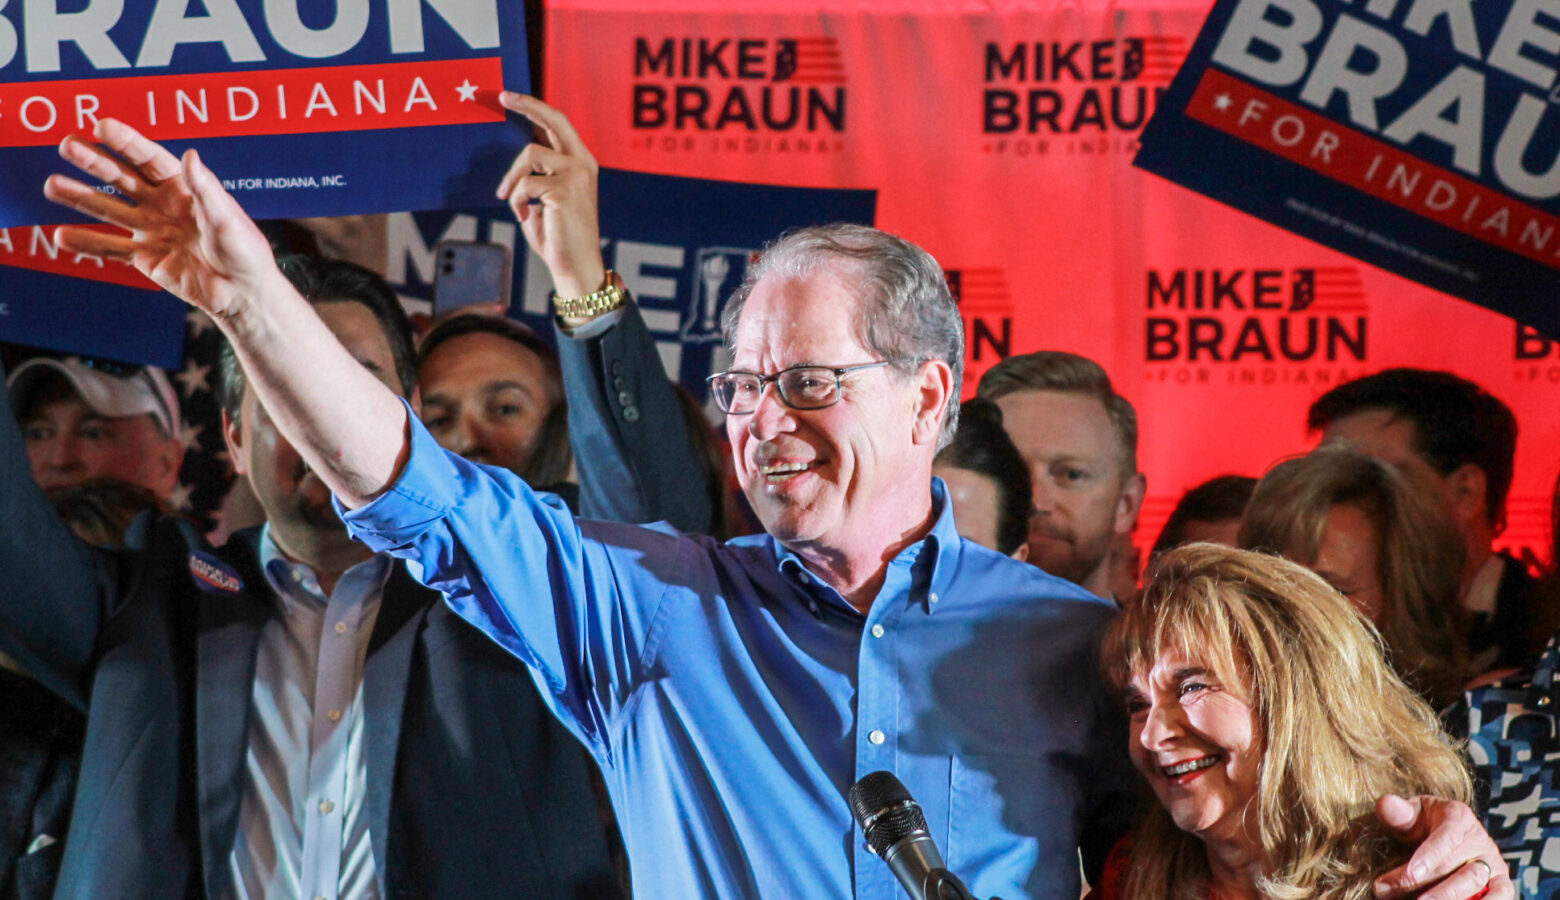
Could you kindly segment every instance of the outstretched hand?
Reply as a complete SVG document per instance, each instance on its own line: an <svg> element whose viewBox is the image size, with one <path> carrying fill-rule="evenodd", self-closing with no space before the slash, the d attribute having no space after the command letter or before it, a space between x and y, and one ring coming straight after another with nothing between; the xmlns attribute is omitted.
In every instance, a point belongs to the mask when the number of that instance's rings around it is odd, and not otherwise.
<svg viewBox="0 0 1560 900"><path fill-rule="evenodd" d="M97 190L69 176L53 175L46 180L43 193L50 200L130 232L120 235L76 226L62 226L56 230L56 243L72 252L129 262L161 287L218 319L230 316L261 292L269 279L280 277L267 239L191 148L181 160L131 127L114 119L101 119L94 128L95 144L73 135L63 140L58 151L68 162L117 191L118 196Z"/></svg>
<svg viewBox="0 0 1560 900"><path fill-rule="evenodd" d="M559 297L578 297L602 288L606 270L601 255L597 200L598 165L564 114L531 96L505 91L500 96L501 105L527 118L535 127L535 141L521 151L497 187L497 195L507 201L520 223L528 243L549 267Z"/></svg>
<svg viewBox="0 0 1560 900"><path fill-rule="evenodd" d="M1422 900L1514 900L1515 892L1507 864L1469 806L1448 800L1423 796L1406 799L1388 794L1377 801L1377 816L1401 840L1417 848L1407 862L1375 879L1374 892L1377 899L1418 897Z"/></svg>

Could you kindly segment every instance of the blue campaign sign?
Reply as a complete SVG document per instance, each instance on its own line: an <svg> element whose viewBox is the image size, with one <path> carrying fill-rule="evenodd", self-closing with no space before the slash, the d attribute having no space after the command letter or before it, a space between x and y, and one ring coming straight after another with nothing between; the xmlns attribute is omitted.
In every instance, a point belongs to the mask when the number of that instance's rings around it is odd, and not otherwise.
<svg viewBox="0 0 1560 900"><path fill-rule="evenodd" d="M48 173L69 171L55 150L67 133L87 133L102 116L120 118L178 153L194 145L249 213L258 219L477 206L496 203L491 190L527 138L525 128L505 114L496 97L502 89L529 91L523 0L347 0L318 4L294 0L149 0L132 3L101 0L64 4L50 1L0 4L0 145L7 163L0 171L0 227L71 220L41 197L41 186Z"/></svg>
<svg viewBox="0 0 1560 900"><path fill-rule="evenodd" d="M0 341L107 359L177 370L183 363L185 305L150 282L126 264L76 256L60 249L52 242L52 227L35 226L0 228Z"/></svg>
<svg viewBox="0 0 1560 900"><path fill-rule="evenodd" d="M601 170L599 201L606 264L621 274L640 307L670 373L701 398L706 395L705 377L727 365L719 333L719 311L741 280L751 256L787 228L844 221L873 224L876 204L875 191L784 187L651 175L618 170ZM550 280L544 263L528 254L518 226L506 208L397 214L389 217L387 278L405 297L431 301L436 268L433 247L441 240L490 241L516 249L510 314L550 339Z"/></svg>
<svg viewBox="0 0 1560 900"><path fill-rule="evenodd" d="M1537 0L1371 0L1357 4L1328 0L1219 0L1143 137L1135 164L1268 221L1411 279L1523 320L1552 335L1560 335L1560 116L1557 74L1560 22L1553 7Z"/></svg>

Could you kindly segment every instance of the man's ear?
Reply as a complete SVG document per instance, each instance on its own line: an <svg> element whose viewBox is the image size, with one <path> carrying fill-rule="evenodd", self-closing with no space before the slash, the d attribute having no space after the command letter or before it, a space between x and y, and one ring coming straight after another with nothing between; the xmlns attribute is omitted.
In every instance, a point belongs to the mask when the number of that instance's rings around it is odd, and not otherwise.
<svg viewBox="0 0 1560 900"><path fill-rule="evenodd" d="M916 408L912 436L915 444L936 444L953 390L953 378L950 366L944 360L931 360L923 365L919 377Z"/></svg>
<svg viewBox="0 0 1560 900"><path fill-rule="evenodd" d="M223 435L232 467L236 475L248 476L247 456L244 451L243 434L240 422L232 418L227 410L222 410L221 415L221 423Z"/></svg>
<svg viewBox="0 0 1560 900"><path fill-rule="evenodd" d="M1490 521L1487 493L1487 476L1482 468L1472 463L1466 463L1449 474L1445 480L1446 487L1445 491L1455 520L1461 529L1466 530L1467 523L1484 523Z"/></svg>
<svg viewBox="0 0 1560 900"><path fill-rule="evenodd" d="M1139 471L1126 479L1116 505L1114 530L1116 534L1130 533L1135 529L1143 501L1146 494L1146 477Z"/></svg>

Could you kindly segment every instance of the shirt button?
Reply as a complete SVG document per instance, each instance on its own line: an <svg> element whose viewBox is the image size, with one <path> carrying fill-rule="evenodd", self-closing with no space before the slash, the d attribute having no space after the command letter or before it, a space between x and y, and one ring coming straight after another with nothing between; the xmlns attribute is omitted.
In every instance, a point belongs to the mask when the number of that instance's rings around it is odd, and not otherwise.
<svg viewBox="0 0 1560 900"><path fill-rule="evenodd" d="M875 638L882 638L885 633L884 627L880 624L874 624L871 629L871 635Z"/></svg>
<svg viewBox="0 0 1560 900"><path fill-rule="evenodd" d="M880 730L873 729L869 734L868 738L871 743L875 745L880 745L884 743L886 739L886 735Z"/></svg>
<svg viewBox="0 0 1560 900"><path fill-rule="evenodd" d="M337 622L334 627L335 634L341 635L345 634L347 630L347 625L343 622Z"/></svg>
<svg viewBox="0 0 1560 900"><path fill-rule="evenodd" d="M319 811L323 814L329 814L335 809L333 802L328 800L323 800L319 805Z"/></svg>
<svg viewBox="0 0 1560 900"><path fill-rule="evenodd" d="M939 602L939 597L937 593L933 592L929 595L929 603L935 604Z"/></svg>
<svg viewBox="0 0 1560 900"><path fill-rule="evenodd" d="M328 711L327 718L332 722L338 722L342 718L342 714L341 710L336 710L335 709Z"/></svg>

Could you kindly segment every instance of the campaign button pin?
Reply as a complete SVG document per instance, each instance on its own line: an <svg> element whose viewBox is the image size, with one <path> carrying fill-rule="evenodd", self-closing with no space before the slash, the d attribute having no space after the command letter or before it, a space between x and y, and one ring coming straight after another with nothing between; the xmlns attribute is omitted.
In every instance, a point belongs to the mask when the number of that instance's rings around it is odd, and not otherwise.
<svg viewBox="0 0 1560 900"><path fill-rule="evenodd" d="M196 550L190 553L189 566L196 585L201 590L209 593L230 594L241 592L243 588L243 582L236 572L224 562L211 554Z"/></svg>

